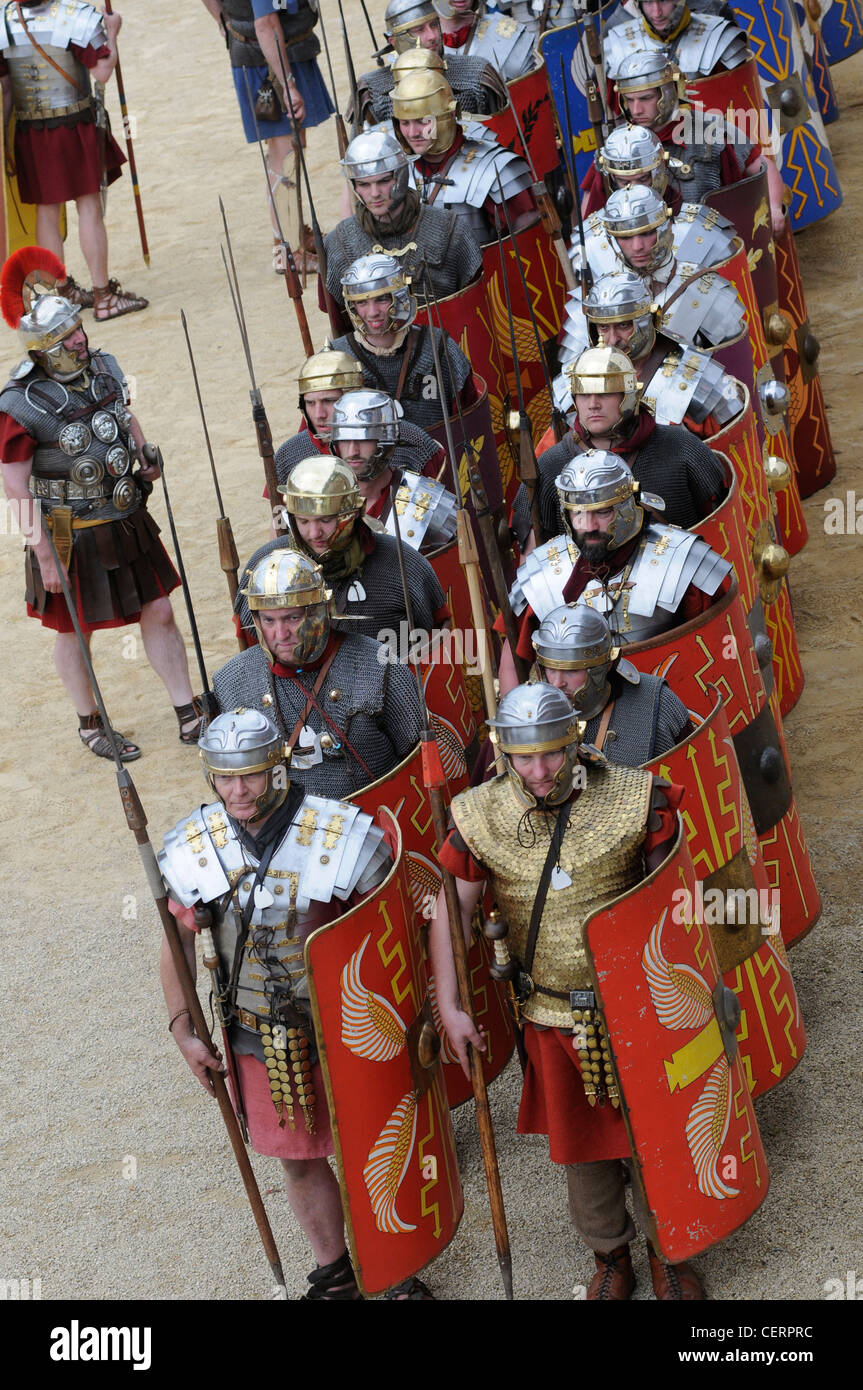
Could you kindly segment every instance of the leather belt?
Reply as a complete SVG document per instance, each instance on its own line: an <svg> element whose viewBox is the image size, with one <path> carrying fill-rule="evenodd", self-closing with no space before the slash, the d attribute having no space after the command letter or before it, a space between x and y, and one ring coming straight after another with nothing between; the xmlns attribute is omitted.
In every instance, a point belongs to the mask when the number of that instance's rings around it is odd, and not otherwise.
<svg viewBox="0 0 863 1390"><path fill-rule="evenodd" d="M34 121L46 121L76 115L93 107L93 99L89 98L61 107L42 107L35 105L31 105L16 113L18 124Z"/></svg>
<svg viewBox="0 0 863 1390"><path fill-rule="evenodd" d="M256 35L246 36L239 33L233 26L227 18L223 16L223 21L226 29L233 39L244 44L260 47L259 41ZM290 48L314 33L314 24L306 30L289 38L284 36L285 47Z"/></svg>
<svg viewBox="0 0 863 1390"><path fill-rule="evenodd" d="M270 1024L269 1018L260 1018L255 1014L245 1010L237 1008L235 1012L235 1016L238 1022L246 1028L257 1032L261 1031L260 1024Z"/></svg>
<svg viewBox="0 0 863 1390"><path fill-rule="evenodd" d="M113 490L105 491L103 483L80 484L64 479L37 477L30 476L29 487L31 495L60 502L85 500L109 502L112 498Z"/></svg>

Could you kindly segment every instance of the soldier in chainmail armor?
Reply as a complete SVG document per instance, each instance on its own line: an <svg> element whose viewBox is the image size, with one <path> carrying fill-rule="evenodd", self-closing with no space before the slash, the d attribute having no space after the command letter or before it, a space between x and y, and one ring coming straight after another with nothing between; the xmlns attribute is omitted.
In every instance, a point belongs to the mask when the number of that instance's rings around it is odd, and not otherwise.
<svg viewBox="0 0 863 1390"><path fill-rule="evenodd" d="M715 510L727 492L725 473L719 457L682 425L657 425L651 412L640 402L641 386L630 359L618 349L604 346L588 349L565 369L576 414L570 434L539 457L537 495L544 540L561 533L564 524L555 480L566 464L589 449L613 450L625 458L638 483L665 499L664 520L678 527L689 528ZM514 502L512 524L524 552L532 548L530 537L532 523L526 490L522 484Z"/></svg>
<svg viewBox="0 0 863 1390"><path fill-rule="evenodd" d="M341 799L392 771L417 745L423 724L414 675L407 666L389 662L384 648L371 638L331 629L328 594L322 570L304 555L276 546L252 571L245 586L259 643L234 657L213 675L213 689L223 712L242 706L259 709L273 719L292 750L292 776L307 793Z"/></svg>
<svg viewBox="0 0 863 1390"><path fill-rule="evenodd" d="M399 263L391 255L373 253L354 262L342 276L342 289L346 308L354 326L353 332L335 340L332 347L355 356L362 366L365 385L400 402L407 420L426 430L442 421L444 408L449 416L456 410L454 392L458 394L463 409L475 402L475 392L470 364L463 352L444 330L415 324L418 305ZM441 403L430 336L433 331L443 369L442 390L446 399Z"/></svg>
<svg viewBox="0 0 863 1390"><path fill-rule="evenodd" d="M79 716L79 736L94 755L113 758L112 746L97 709L45 531L49 531L77 602L79 619L87 641L94 630L139 623L145 652L172 699L183 743L197 742L201 713L193 700L183 641L175 623L168 594L180 583L144 503L159 472L157 451L145 442L140 425L128 410L129 392L123 372L112 355L90 349L77 305L50 291L66 276L63 264L41 247L18 250L0 272L0 287L6 320L17 328L28 352L0 394L0 457L7 500L22 509L20 528L25 536L25 581L27 613L55 632L55 665ZM139 758L139 747L118 734L123 761Z"/></svg>
<svg viewBox="0 0 863 1390"><path fill-rule="evenodd" d="M399 630L407 615L399 568L397 540L377 523L369 523L363 516L364 502L351 467L331 457L301 461L291 472L282 491L290 533L258 548L245 566L235 602L235 611L243 628L254 629L245 588L262 559L280 549L294 549L320 565L331 595L333 627L382 641L380 633ZM450 616L443 591L428 560L407 542L403 554L415 625L428 634L448 621Z"/></svg>
<svg viewBox="0 0 863 1390"><path fill-rule="evenodd" d="M437 857L455 878L463 927L469 940L472 914L487 886L499 912L495 943L503 939L526 1057L517 1132L548 1135L550 1161L565 1166L572 1223L595 1257L596 1271L585 1294L589 1301L629 1300L636 1282L629 1249L638 1225L646 1232L652 1229L637 1184L633 1183L634 1222L626 1207L626 1171L631 1152L604 1027L583 942L582 925L594 911L633 887L665 861L675 839L682 790L641 769L612 765L593 750L580 748L583 729L564 691L539 683L519 686L503 696L489 730L506 769L491 781L459 793L451 804L451 829ZM441 1019L465 1069L468 1043L484 1052L486 1042L459 1004L446 900L441 892L431 926L430 949ZM662 1301L705 1297L691 1265L665 1265L648 1243L654 1295Z"/></svg>
<svg viewBox="0 0 863 1390"><path fill-rule="evenodd" d="M254 709L238 708L215 718L200 739L201 758L213 801L195 809L166 834L158 860L192 976L196 973L195 937L201 936L205 961L218 961L214 979L215 1004L224 1030L227 1064L216 1059L194 1032L174 961L163 936L161 975L170 1031L191 1072L212 1096L211 1069L228 1072L234 1108L256 1152L281 1159L288 1199L313 1249L317 1267L308 1277L307 1300L344 1301L360 1298L347 1249L338 1181L327 1159L335 1149L317 1048L302 946L314 930L336 918L382 883L392 866L392 854L372 817L336 798L309 794L289 775L284 738L272 721Z"/></svg>
<svg viewBox="0 0 863 1390"><path fill-rule="evenodd" d="M425 267L438 301L458 292L482 274L482 258L478 244L452 210L427 206L411 184L408 158L396 138L380 131L361 134L350 143L341 164L356 200L356 215L343 220L326 237L327 288L334 301L343 307L341 280L351 264L368 253L385 251L398 260L405 274L423 291L422 272Z"/></svg>
<svg viewBox="0 0 863 1390"><path fill-rule="evenodd" d="M463 112L478 116L495 114L506 106L508 97L503 79L485 57L445 52L440 20L430 0L390 0L384 15L384 32L393 49L393 61L384 66L379 66L357 78L357 114L350 110L348 116L357 127L378 125L390 121L393 113L391 95L400 68L399 57L415 55L418 50L438 58Z"/></svg>

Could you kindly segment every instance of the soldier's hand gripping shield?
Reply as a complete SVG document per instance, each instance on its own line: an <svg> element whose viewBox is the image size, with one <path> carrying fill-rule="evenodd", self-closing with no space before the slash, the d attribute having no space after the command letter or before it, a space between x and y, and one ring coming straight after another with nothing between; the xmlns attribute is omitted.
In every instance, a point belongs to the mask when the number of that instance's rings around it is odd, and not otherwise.
<svg viewBox="0 0 863 1390"><path fill-rule="evenodd" d="M414 1274L444 1249L456 1232L464 1208L446 1092L439 1062L440 1040L432 1021L423 956L408 888L399 826L390 812L382 808L376 819L386 834L396 862L383 884L351 911L313 933L304 945L317 1043L330 1112L346 1226L358 1284L365 1294L379 1293Z"/></svg>
<svg viewBox="0 0 863 1390"><path fill-rule="evenodd" d="M680 827L674 848L666 861L645 880L592 916L583 925L583 935L597 1003L604 1026L614 1083L617 1087L634 1160L634 1179L640 1186L652 1225L647 1234L660 1256L675 1264L697 1254L740 1227L759 1208L767 1193L770 1176L735 1036L739 1012L735 996L722 982L708 927L696 920L695 872Z"/></svg>

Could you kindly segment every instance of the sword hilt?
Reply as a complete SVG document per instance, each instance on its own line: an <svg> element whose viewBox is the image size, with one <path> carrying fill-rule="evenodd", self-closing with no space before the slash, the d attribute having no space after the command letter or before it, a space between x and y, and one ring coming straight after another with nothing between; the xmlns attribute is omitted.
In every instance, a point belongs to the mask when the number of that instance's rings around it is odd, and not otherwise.
<svg viewBox="0 0 863 1390"><path fill-rule="evenodd" d="M493 943L495 961L490 967L490 974L493 979L503 982L511 980L515 973L515 966L510 955L506 941L509 927L502 919L499 909L493 908L483 923L482 928L484 936Z"/></svg>

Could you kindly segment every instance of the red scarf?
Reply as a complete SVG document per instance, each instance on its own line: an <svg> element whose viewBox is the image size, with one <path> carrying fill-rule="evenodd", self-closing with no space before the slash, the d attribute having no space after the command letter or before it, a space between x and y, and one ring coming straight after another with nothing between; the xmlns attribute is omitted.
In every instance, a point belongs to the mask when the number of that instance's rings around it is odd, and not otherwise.
<svg viewBox="0 0 863 1390"><path fill-rule="evenodd" d="M473 28L474 20L472 19L465 25L453 32L442 32L444 46L451 48L461 48L467 41Z"/></svg>
<svg viewBox="0 0 863 1390"><path fill-rule="evenodd" d="M656 421L648 409L642 405L639 409L634 429L626 436L618 436L611 441L611 450L628 461L628 455L634 455L647 441L656 427ZM594 447L590 438L576 417L572 431L586 448Z"/></svg>
<svg viewBox="0 0 863 1390"><path fill-rule="evenodd" d="M619 548L613 551L606 561L594 567L586 559L583 555L579 554L572 572L563 590L564 603L574 603L591 581L608 585L614 577L623 571L638 549L643 535L639 532L636 536Z"/></svg>
<svg viewBox="0 0 863 1390"><path fill-rule="evenodd" d="M420 156L416 161L416 167L423 177L428 178L440 173L445 164L455 156L465 141L465 134L460 126L452 144L446 152L443 159L436 163L432 162Z"/></svg>

